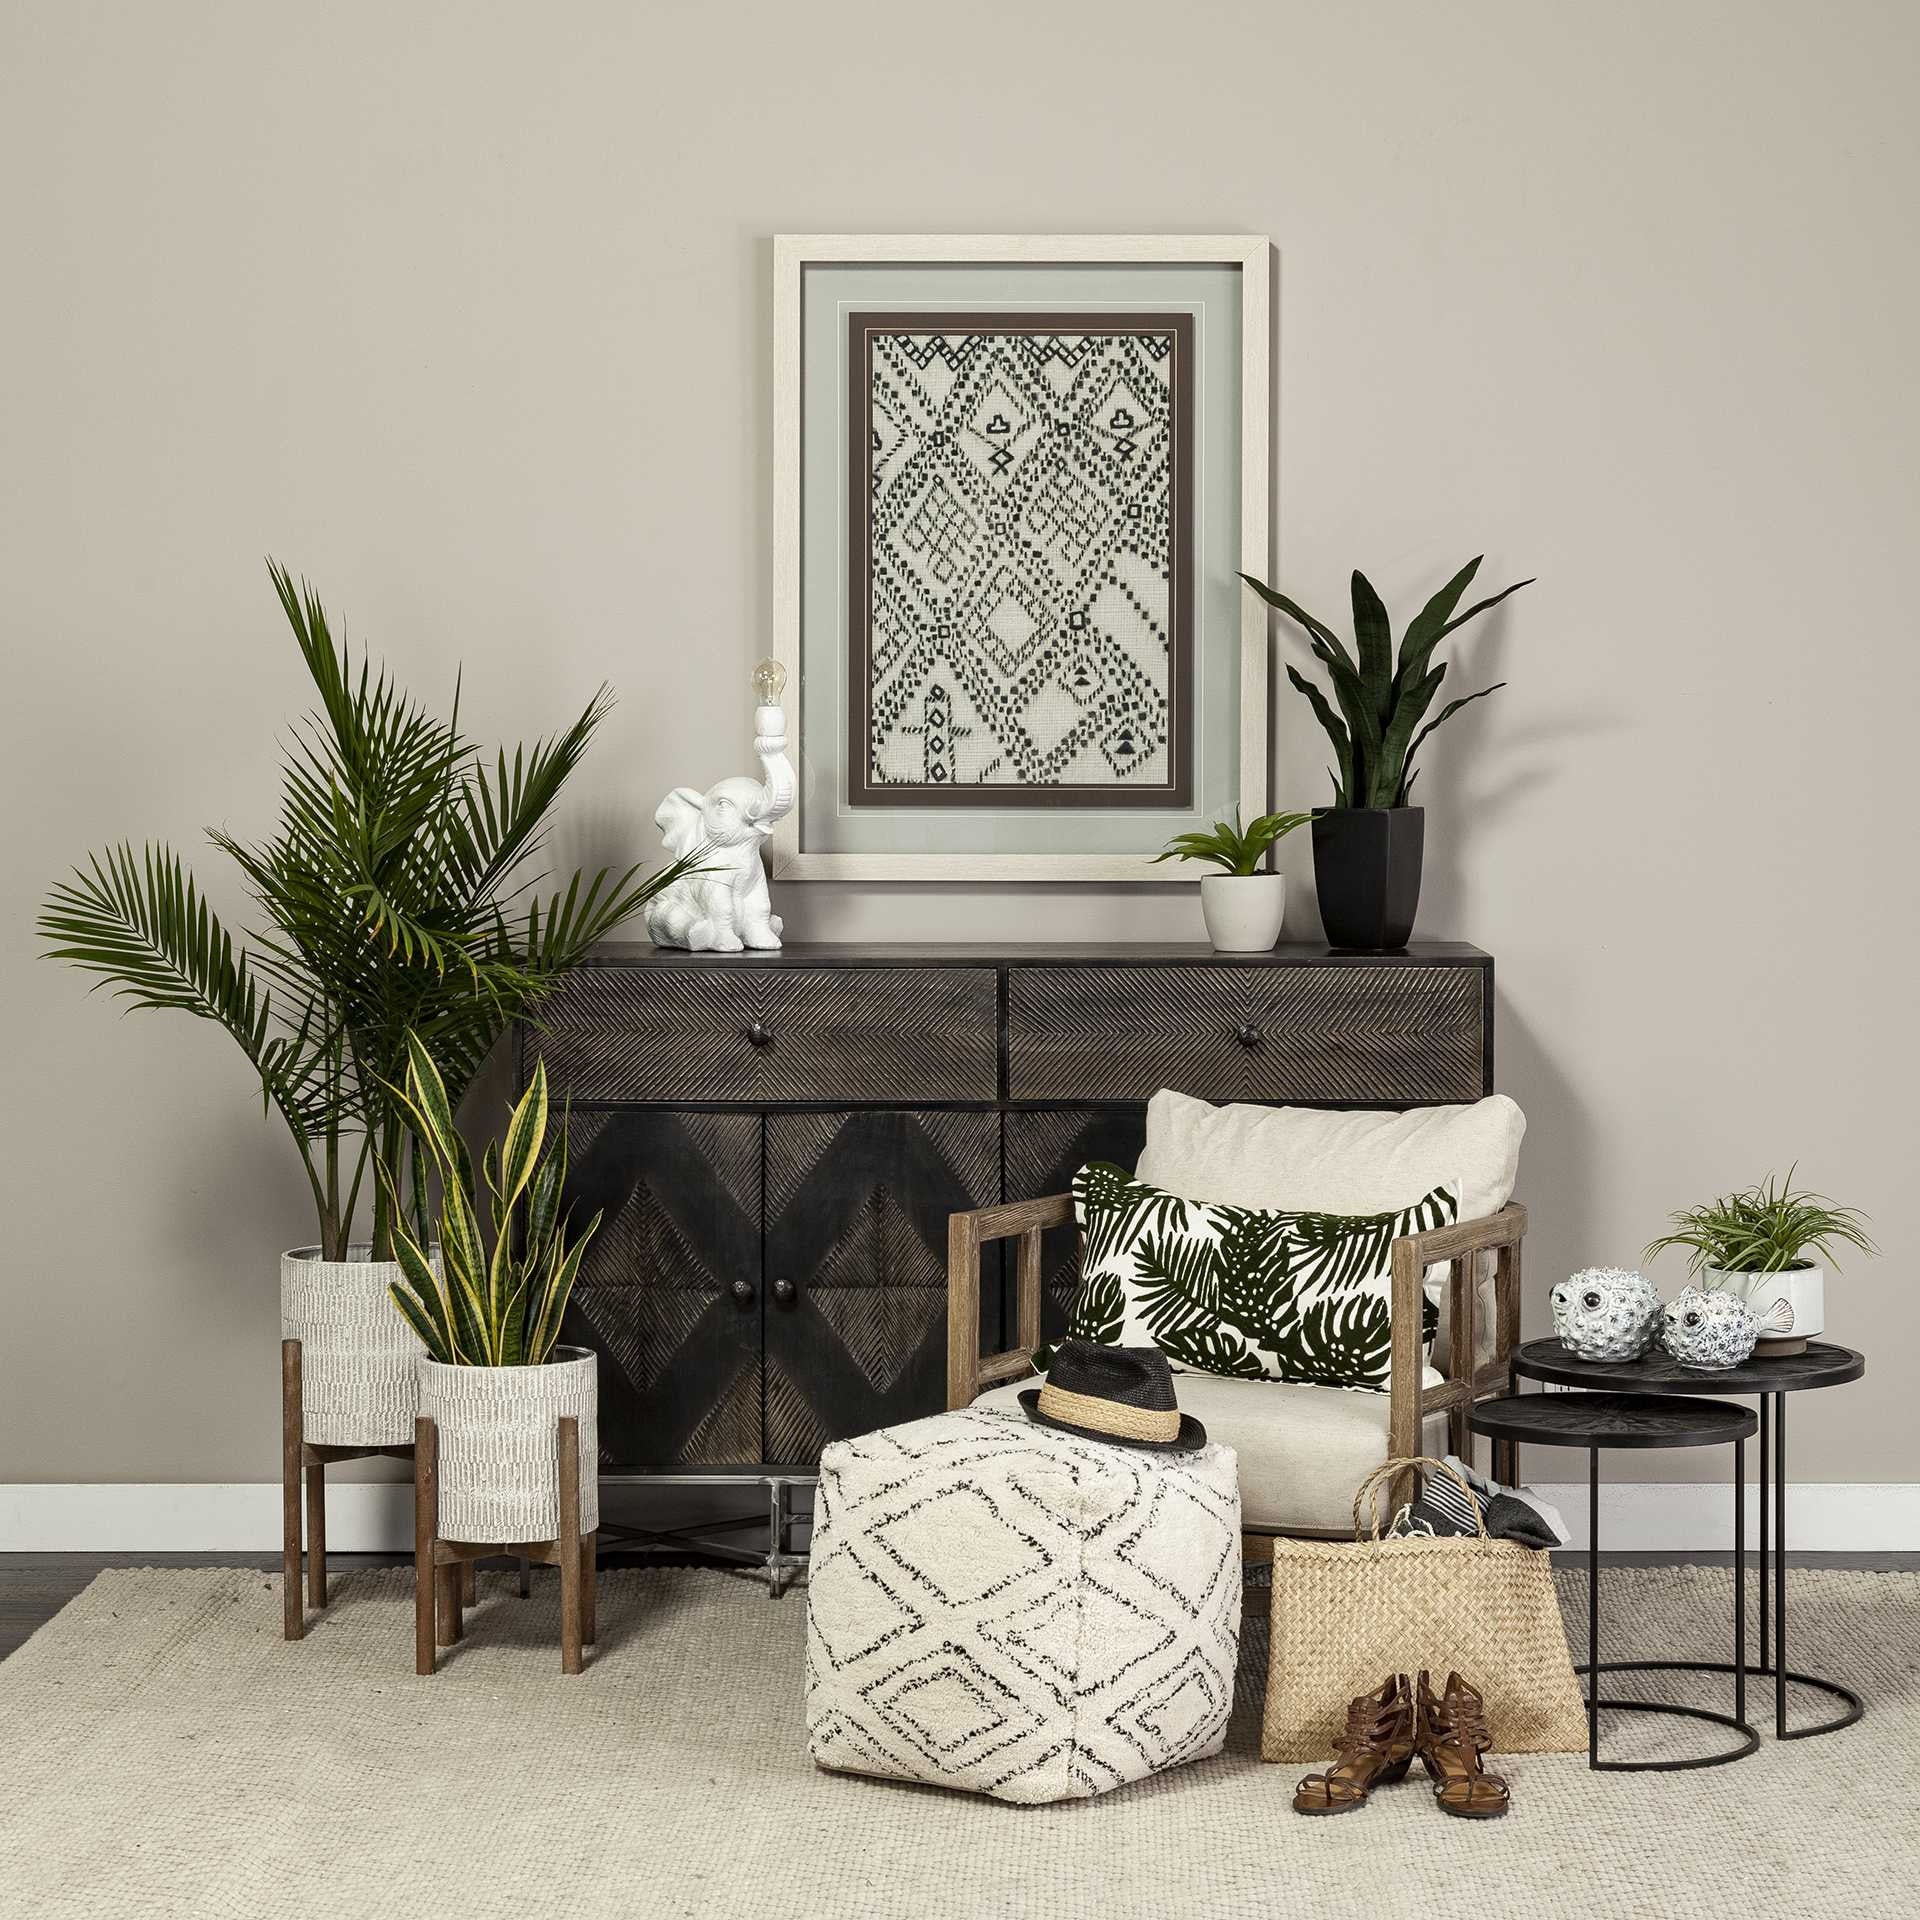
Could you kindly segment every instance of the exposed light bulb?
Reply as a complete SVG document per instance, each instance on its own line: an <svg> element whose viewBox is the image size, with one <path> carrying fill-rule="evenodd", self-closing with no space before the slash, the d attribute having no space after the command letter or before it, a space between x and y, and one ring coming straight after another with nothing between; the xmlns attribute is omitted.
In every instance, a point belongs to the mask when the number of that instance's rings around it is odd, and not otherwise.
<svg viewBox="0 0 1920 1920"><path fill-rule="evenodd" d="M753 669L751 678L760 706L777 706L787 681L787 670L777 661L771 658L763 658Z"/></svg>

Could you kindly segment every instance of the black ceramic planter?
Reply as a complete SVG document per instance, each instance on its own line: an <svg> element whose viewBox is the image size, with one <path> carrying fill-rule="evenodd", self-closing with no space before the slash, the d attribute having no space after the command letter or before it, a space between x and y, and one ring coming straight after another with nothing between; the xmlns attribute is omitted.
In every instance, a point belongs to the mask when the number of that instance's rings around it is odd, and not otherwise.
<svg viewBox="0 0 1920 1920"><path fill-rule="evenodd" d="M1317 813L1312 822L1316 890L1327 942L1334 947L1367 952L1392 952L1406 947L1414 925L1421 886L1425 810L1415 807L1393 808L1336 808Z"/></svg>

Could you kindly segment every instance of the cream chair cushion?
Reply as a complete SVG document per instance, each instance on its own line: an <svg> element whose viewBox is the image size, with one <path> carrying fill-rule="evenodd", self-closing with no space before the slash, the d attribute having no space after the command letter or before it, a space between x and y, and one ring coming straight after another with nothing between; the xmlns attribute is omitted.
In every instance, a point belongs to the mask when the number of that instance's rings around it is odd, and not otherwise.
<svg viewBox="0 0 1920 1920"><path fill-rule="evenodd" d="M1387 1457L1389 1395L1333 1388L1233 1378L1183 1370L1176 1381L1180 1408L1203 1422L1210 1440L1236 1451L1243 1526L1258 1531L1349 1533L1353 1492L1361 1480ZM976 1408L1019 1412L1018 1393L1034 1384L1027 1378L991 1390L973 1402ZM1444 1415L1427 1420L1424 1450L1432 1455L1447 1451ZM1439 1385L1440 1374L1428 1368L1424 1384Z"/></svg>

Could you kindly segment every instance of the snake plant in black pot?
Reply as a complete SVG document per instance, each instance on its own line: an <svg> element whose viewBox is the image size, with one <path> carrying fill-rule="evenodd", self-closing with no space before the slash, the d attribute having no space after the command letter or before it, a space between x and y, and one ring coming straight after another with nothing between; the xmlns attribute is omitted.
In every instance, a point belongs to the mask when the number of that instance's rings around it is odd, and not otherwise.
<svg viewBox="0 0 1920 1920"><path fill-rule="evenodd" d="M1424 810L1410 803L1415 757L1428 735L1463 707L1499 689L1503 682L1451 700L1427 718L1449 669L1432 661L1440 640L1529 583L1523 580L1456 613L1482 562L1476 556L1439 590L1407 626L1395 654L1390 618L1382 599L1361 572L1352 573L1353 647L1284 594L1248 575L1240 576L1264 601L1300 626L1332 683L1333 698L1289 665L1290 682L1307 699L1334 747L1335 805L1316 813L1313 824L1316 888L1327 940L1336 947L1370 952L1403 949L1412 931L1420 890L1424 832Z"/></svg>

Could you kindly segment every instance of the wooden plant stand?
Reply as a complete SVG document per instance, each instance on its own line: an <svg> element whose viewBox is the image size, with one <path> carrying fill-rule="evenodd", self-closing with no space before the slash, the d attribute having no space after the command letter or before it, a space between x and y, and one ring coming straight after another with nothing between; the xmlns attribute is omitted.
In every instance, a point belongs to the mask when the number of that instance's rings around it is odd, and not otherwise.
<svg viewBox="0 0 1920 1920"><path fill-rule="evenodd" d="M473 1569L478 1560L502 1555L520 1557L523 1592L528 1562L555 1566L560 1574L562 1671L573 1676L584 1671L584 1649L597 1639L596 1573L598 1533L580 1533L578 1420L569 1414L558 1418L558 1481L560 1536L554 1540L479 1544L444 1540L438 1536L437 1426L428 1416L418 1416L412 1456L415 1470L416 1673L431 1676L437 1667L436 1647L454 1644L464 1636L464 1609L474 1599Z"/></svg>
<svg viewBox="0 0 1920 1920"><path fill-rule="evenodd" d="M326 1555L326 1467L334 1463L373 1457L388 1457L412 1461L415 1448L405 1444L360 1447L307 1444L304 1437L302 1343L297 1339L282 1340L283 1580L283 1637L289 1641L303 1638L305 1621L302 1600L302 1480L305 1488L305 1575L307 1604L319 1611L328 1605L328 1575Z"/></svg>

